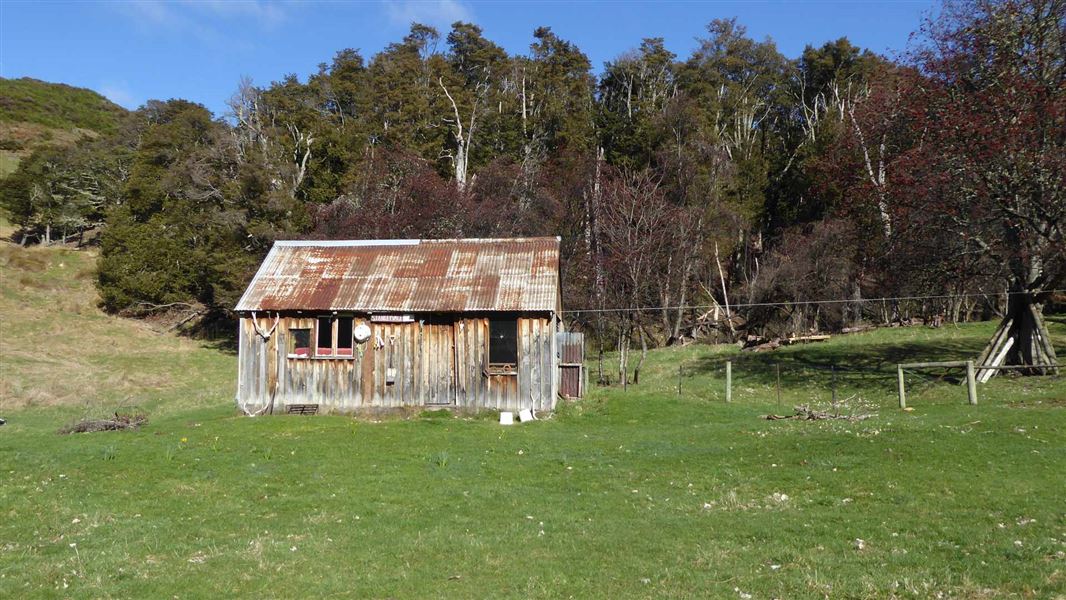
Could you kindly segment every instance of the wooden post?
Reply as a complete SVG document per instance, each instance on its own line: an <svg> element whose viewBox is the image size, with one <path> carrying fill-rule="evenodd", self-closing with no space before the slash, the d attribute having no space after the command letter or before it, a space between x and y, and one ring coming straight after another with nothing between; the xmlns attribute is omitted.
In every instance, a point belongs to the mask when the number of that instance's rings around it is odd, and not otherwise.
<svg viewBox="0 0 1066 600"><path fill-rule="evenodd" d="M680 396L682 393L682 373L683 365L679 363L678 370L678 395Z"/></svg>
<svg viewBox="0 0 1066 600"><path fill-rule="evenodd" d="M837 393L836 386L837 380L836 373L835 364L831 366L831 380L832 400L832 404L835 410L836 403L837 399Z"/></svg>
<svg viewBox="0 0 1066 600"><path fill-rule="evenodd" d="M974 361L968 360L966 366L967 387L968 393L968 400L970 405L976 405L977 403L976 383L975 374Z"/></svg>
<svg viewBox="0 0 1066 600"><path fill-rule="evenodd" d="M899 408L906 408L906 401L904 377L903 368L901 364L897 364L898 391L899 403Z"/></svg>
<svg viewBox="0 0 1066 600"><path fill-rule="evenodd" d="M780 368L780 363L775 364L776 374L776 387L777 403L780 407L781 403L781 391Z"/></svg>
<svg viewBox="0 0 1066 600"><path fill-rule="evenodd" d="M732 372L732 365L731 361L726 361L726 391L725 400L727 403L731 402L731 394Z"/></svg>

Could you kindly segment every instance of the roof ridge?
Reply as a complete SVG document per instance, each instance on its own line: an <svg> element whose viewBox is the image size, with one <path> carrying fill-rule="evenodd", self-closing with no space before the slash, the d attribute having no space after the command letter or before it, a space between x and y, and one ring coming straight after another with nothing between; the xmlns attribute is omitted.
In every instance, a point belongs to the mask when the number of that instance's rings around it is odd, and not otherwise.
<svg viewBox="0 0 1066 600"><path fill-rule="evenodd" d="M451 243L505 243L547 241L561 242L561 236L532 236L530 237L496 238L444 238L422 239L330 240L276 240L273 245L281 247L361 247L384 246L410 246L424 244Z"/></svg>

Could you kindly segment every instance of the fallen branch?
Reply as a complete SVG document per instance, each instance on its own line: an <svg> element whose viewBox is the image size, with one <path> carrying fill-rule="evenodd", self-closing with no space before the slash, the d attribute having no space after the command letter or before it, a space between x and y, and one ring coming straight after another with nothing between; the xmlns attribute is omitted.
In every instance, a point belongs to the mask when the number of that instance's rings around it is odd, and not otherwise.
<svg viewBox="0 0 1066 600"><path fill-rule="evenodd" d="M769 414L764 417L767 420L840 420L859 421L871 418L876 415L869 414L855 415L845 415L814 410L805 405L794 407L795 413L791 415L783 415Z"/></svg>
<svg viewBox="0 0 1066 600"><path fill-rule="evenodd" d="M109 431L132 429L136 429L147 422L147 416L143 414L122 414L115 412L114 418L104 419L86 419L60 429L57 433L64 434Z"/></svg>

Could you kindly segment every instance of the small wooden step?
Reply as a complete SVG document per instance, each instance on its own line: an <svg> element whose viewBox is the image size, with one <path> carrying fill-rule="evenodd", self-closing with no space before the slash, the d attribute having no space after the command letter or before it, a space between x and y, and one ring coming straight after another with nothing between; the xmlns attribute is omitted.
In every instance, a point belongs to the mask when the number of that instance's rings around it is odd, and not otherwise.
<svg viewBox="0 0 1066 600"><path fill-rule="evenodd" d="M312 415L317 414L319 408L319 404L291 404L286 406L286 414Z"/></svg>

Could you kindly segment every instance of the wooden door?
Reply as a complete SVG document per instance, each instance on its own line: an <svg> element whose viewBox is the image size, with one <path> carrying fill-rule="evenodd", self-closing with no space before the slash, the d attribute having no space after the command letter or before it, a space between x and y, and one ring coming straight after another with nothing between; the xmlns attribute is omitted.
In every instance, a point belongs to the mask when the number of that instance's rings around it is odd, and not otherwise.
<svg viewBox="0 0 1066 600"><path fill-rule="evenodd" d="M569 398L575 398L584 396L584 342L583 333L571 332L559 332L556 337L559 350L560 388L560 395Z"/></svg>
<svg viewBox="0 0 1066 600"><path fill-rule="evenodd" d="M425 376L425 403L429 405L451 405L455 403L456 377L454 324L450 322L433 322L427 321L422 328L425 339L423 349L423 365Z"/></svg>

